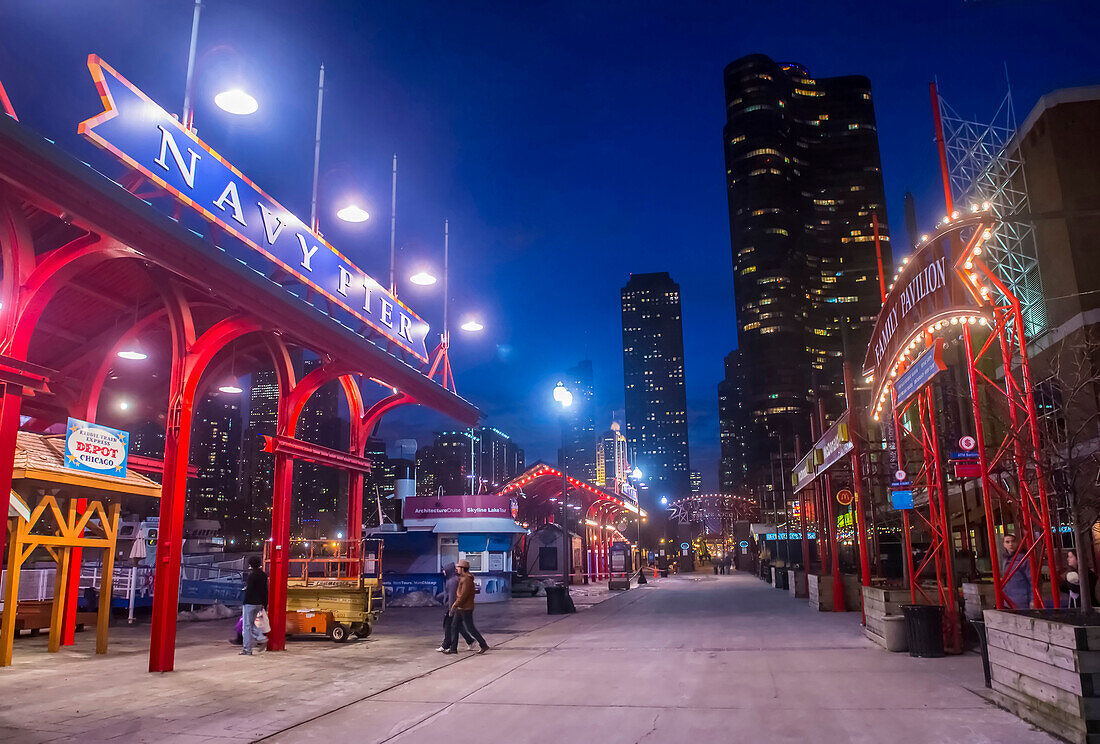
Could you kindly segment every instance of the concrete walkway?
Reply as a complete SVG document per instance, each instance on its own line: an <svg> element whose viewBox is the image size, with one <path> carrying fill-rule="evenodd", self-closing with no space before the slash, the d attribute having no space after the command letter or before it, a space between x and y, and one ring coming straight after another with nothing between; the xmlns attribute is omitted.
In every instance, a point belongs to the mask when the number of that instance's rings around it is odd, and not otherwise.
<svg viewBox="0 0 1100 744"><path fill-rule="evenodd" d="M233 657L216 642L185 643L174 675L147 675L143 653L84 659L50 657L16 648L21 667L0 671L0 741L163 742L435 742L491 744L498 742L673 742L759 740L770 742L974 742L1048 743L1055 741L969 692L983 684L977 656L922 660L882 651L862 639L856 614L813 614L805 604L749 576L697 575L664 579L606 600L606 593L593 593L577 616L547 618L542 598L478 608L478 620L494 649L486 655L443 656L429 650L438 628L438 611L393 610L373 638L360 644L295 643L288 652L248 658Z"/></svg>

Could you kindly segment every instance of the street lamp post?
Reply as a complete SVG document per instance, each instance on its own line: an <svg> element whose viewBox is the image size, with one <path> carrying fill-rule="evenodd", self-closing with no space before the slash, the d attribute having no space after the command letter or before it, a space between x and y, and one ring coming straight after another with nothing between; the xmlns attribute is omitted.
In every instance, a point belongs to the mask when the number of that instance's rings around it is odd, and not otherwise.
<svg viewBox="0 0 1100 744"><path fill-rule="evenodd" d="M561 406L562 452L559 464L561 469L562 479L561 495L562 533L562 570L563 586L567 593L570 581L570 573L571 551L569 546L567 522L567 514L568 506L567 502L568 480L566 469L566 459L565 455L566 441L565 433L566 429L566 420L565 411L572 403L573 397L571 392L559 381L553 392L554 400Z"/></svg>

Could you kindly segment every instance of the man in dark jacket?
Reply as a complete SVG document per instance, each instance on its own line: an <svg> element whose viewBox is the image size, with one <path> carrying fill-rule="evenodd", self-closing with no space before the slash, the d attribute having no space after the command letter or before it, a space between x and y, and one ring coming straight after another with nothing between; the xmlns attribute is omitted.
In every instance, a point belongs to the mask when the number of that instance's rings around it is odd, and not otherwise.
<svg viewBox="0 0 1100 744"><path fill-rule="evenodd" d="M459 572L459 580L455 600L451 606L457 627L469 632L478 643L480 647L478 653L485 653L489 647L475 626L473 620L474 598L475 592L474 581L469 569L470 563L465 560L460 560L456 565ZM450 648L444 653L457 654L458 632L453 632Z"/></svg>
<svg viewBox="0 0 1100 744"><path fill-rule="evenodd" d="M268 596L268 578L261 568L261 560L259 556L251 556L248 562L250 570L245 574L245 588L244 603L242 609L242 634L243 648L240 655L252 655L253 643L257 643L263 640L263 636L255 630L255 619L258 612L266 607Z"/></svg>
<svg viewBox="0 0 1100 744"><path fill-rule="evenodd" d="M454 636L460 633L465 639L470 650L476 645L473 638L460 623L457 623L452 607L456 599L459 582L455 563L451 562L446 565L443 570L444 576L443 605L445 609L445 614L443 623L444 631L444 637L442 643L436 650L440 652L445 652L451 647Z"/></svg>

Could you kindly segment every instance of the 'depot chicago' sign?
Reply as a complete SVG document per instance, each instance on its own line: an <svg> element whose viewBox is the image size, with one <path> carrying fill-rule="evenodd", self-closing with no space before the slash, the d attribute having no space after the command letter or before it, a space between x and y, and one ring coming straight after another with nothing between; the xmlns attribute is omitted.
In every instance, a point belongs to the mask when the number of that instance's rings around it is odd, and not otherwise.
<svg viewBox="0 0 1100 744"><path fill-rule="evenodd" d="M78 125L78 132L137 171L185 204L309 287L422 360L427 361L425 342L429 326L394 296L240 172L202 140L95 55L89 55L88 65L106 110Z"/></svg>
<svg viewBox="0 0 1100 744"><path fill-rule="evenodd" d="M64 467L76 470L125 478L127 473L129 433L108 427L72 418L69 418L65 443Z"/></svg>

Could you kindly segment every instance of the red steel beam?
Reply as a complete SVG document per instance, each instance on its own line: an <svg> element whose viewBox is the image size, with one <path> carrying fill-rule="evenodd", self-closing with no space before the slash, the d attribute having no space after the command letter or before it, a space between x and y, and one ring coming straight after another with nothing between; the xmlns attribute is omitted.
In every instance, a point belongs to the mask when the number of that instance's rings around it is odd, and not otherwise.
<svg viewBox="0 0 1100 744"><path fill-rule="evenodd" d="M371 469L371 461L367 458L282 435L264 435L265 442L264 451L273 454L284 454L292 458L357 473L369 473Z"/></svg>

